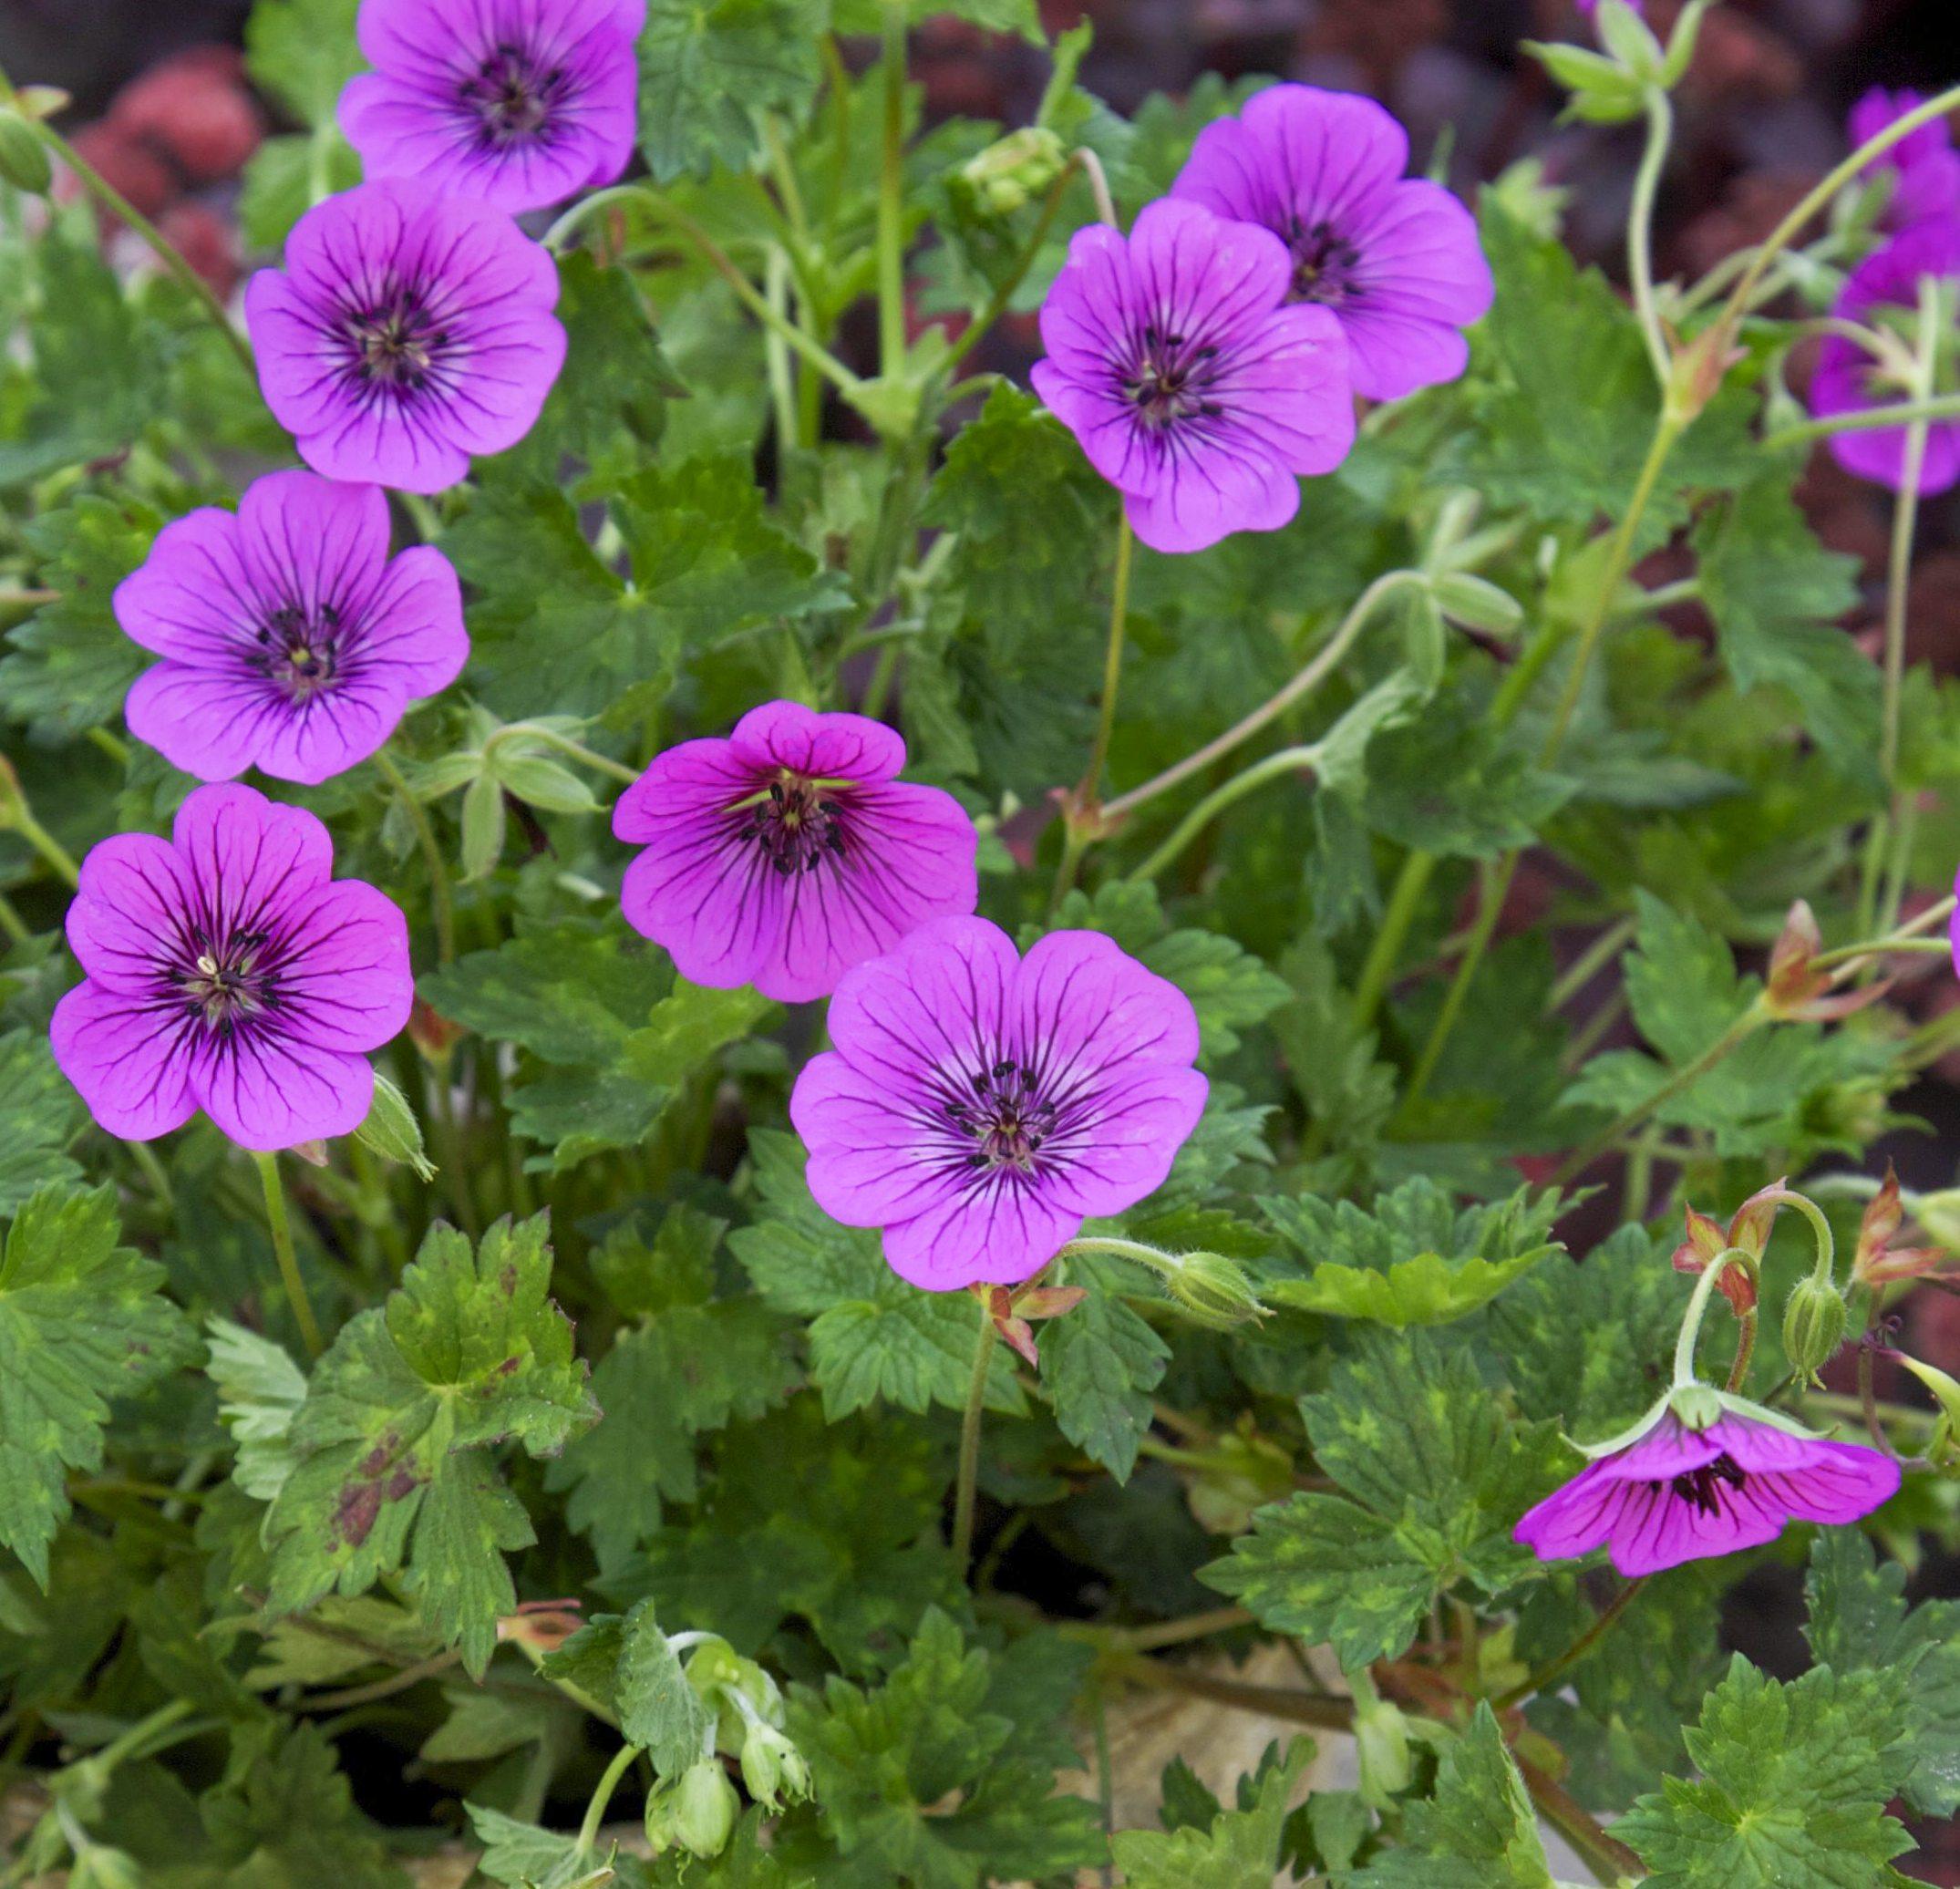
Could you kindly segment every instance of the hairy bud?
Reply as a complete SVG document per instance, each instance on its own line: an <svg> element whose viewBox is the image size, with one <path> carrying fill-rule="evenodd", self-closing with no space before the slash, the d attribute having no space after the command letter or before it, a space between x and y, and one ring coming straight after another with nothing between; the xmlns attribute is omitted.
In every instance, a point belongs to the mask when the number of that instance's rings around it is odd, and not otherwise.
<svg viewBox="0 0 1960 1889"><path fill-rule="evenodd" d="M1834 1355L1843 1339L1848 1316L1843 1297L1833 1285L1814 1276L1805 1276L1792 1290L1786 1304L1782 1331L1786 1356L1800 1381L1814 1382L1823 1365Z"/></svg>

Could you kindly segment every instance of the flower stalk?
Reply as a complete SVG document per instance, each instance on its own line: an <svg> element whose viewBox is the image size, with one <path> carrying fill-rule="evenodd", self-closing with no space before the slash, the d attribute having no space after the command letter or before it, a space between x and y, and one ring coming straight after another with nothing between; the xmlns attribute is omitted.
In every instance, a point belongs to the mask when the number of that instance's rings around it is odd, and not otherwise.
<svg viewBox="0 0 1960 1889"><path fill-rule="evenodd" d="M275 1153L258 1151L253 1155L261 1178L268 1227L286 1297L309 1356L317 1358L325 1348L321 1332L314 1315L298 1266L287 1203Z"/></svg>
<svg viewBox="0 0 1960 1889"><path fill-rule="evenodd" d="M998 1333L987 1296L976 1292L980 1316L969 1388L963 1414L956 1473L954 1509L951 1543L954 1563L964 1572L971 1563L981 1436L993 1351Z"/></svg>

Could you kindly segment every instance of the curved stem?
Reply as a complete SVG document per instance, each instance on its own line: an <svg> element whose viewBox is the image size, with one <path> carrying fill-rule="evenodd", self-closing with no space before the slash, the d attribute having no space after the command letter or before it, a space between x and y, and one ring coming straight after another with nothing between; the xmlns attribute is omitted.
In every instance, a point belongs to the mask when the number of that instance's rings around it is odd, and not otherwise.
<svg viewBox="0 0 1960 1889"><path fill-rule="evenodd" d="M1322 758L1319 746L1310 744L1278 751L1261 759L1222 784L1202 799L1141 864L1126 876L1134 881L1151 879L1168 866L1218 814L1271 778L1315 767Z"/></svg>
<svg viewBox="0 0 1960 1889"><path fill-rule="evenodd" d="M261 1177L269 1228L286 1296L310 1357L318 1357L325 1346L300 1275L284 1192L275 1153L254 1151L253 1158Z"/></svg>
<svg viewBox="0 0 1960 1889"><path fill-rule="evenodd" d="M636 783L640 776L638 771L557 732L534 723L521 722L508 725L492 735L485 746L485 753L503 740L516 735L541 739L585 765L630 785Z"/></svg>
<svg viewBox="0 0 1960 1889"><path fill-rule="evenodd" d="M1677 1389L1698 1383L1695 1369L1695 1356L1703 1320L1720 1276L1732 1264L1740 1264L1753 1272L1753 1263L1739 1248L1729 1247L1716 1254L1698 1276L1680 1328L1673 1361L1672 1388Z"/></svg>
<svg viewBox="0 0 1960 1889"><path fill-rule="evenodd" d="M39 822L22 800L17 801L10 818L10 824L71 891L78 890L78 866L73 858Z"/></svg>
<svg viewBox="0 0 1960 1889"><path fill-rule="evenodd" d="M1088 763L1077 795L1080 805L1087 808L1097 805L1114 724L1119 686L1134 542L1134 535L1126 511L1119 512L1109 617L1098 725Z"/></svg>
<svg viewBox="0 0 1960 1889"><path fill-rule="evenodd" d="M1367 1027L1387 989L1403 945L1439 861L1438 855L1419 851L1408 854L1398 873L1379 927L1363 965L1354 996L1353 1015L1357 1029Z"/></svg>
<svg viewBox="0 0 1960 1889"><path fill-rule="evenodd" d="M0 931L15 944L29 944L33 934L15 907L4 893L0 893Z"/></svg>
<svg viewBox="0 0 1960 1889"><path fill-rule="evenodd" d="M1628 228L1628 263L1635 308L1656 380L1665 390L1669 379L1672 363L1665 331L1657 311L1651 256L1652 227L1656 196L1673 131L1673 111L1666 89L1658 84L1648 86L1645 101L1648 131L1634 187Z"/></svg>
<svg viewBox="0 0 1960 1889"><path fill-rule="evenodd" d="M1502 1711L1541 1693L1579 1663L1618 1619L1640 1590L1646 1577L1642 1575L1627 1582L1594 1619L1563 1651L1491 1702L1495 1710Z"/></svg>
<svg viewBox="0 0 1960 1889"><path fill-rule="evenodd" d="M249 377L256 381L257 368L248 340L240 334L214 293L158 228L106 180L67 140L39 119L23 111L22 118L50 151L59 158L88 192L141 239L174 280L194 299L224 338ZM17 104L17 92L4 72L0 72L0 100Z"/></svg>
<svg viewBox="0 0 1960 1889"><path fill-rule="evenodd" d="M454 914L448 875L435 831L427 812L387 750L382 748L371 759L397 798L410 821L430 880L432 905L437 933L439 962L447 965L455 956Z"/></svg>
<svg viewBox="0 0 1960 1889"><path fill-rule="evenodd" d="M1788 427L1766 437L1762 444L1770 450L1810 442L1840 433L1902 427L1916 420L1934 421L1960 418L1960 395L1945 395L1903 401L1887 406L1862 408L1827 416Z"/></svg>
<svg viewBox="0 0 1960 1889"><path fill-rule="evenodd" d="M877 262L882 374L889 377L902 372L906 355L903 263L903 213L904 113L906 74L906 18L903 7L893 0L885 0L882 62L882 142L877 207Z"/></svg>
<svg viewBox="0 0 1960 1889"><path fill-rule="evenodd" d="M992 1356L997 1334L987 1300L979 1297L980 1321L970 1384L963 1416L955 1487L954 1512L951 1544L955 1563L964 1574L971 1560L982 1422Z"/></svg>
<svg viewBox="0 0 1960 1889"><path fill-rule="evenodd" d="M1081 151L1072 154L1051 186L1034 231L1010 273L985 307L949 347L941 367L942 376L949 381L954 370L1003 316L1037 259L1059 211L1066 191L1078 170L1084 169Z"/></svg>
<svg viewBox="0 0 1960 1889"><path fill-rule="evenodd" d="M1209 766L1254 735L1314 690L1343 658L1382 601L1400 587L1426 585L1427 580L1418 571L1398 570L1377 578L1360 594L1333 635L1296 675L1274 696L1222 735L1139 787L1106 803L1102 810L1109 819L1119 818Z"/></svg>
<svg viewBox="0 0 1960 1889"><path fill-rule="evenodd" d="M639 1756L643 1748L628 1742L616 1753L601 1777L589 1802L577 1836L578 1853L588 1858L593 1852L605 1812L620 1781Z"/></svg>

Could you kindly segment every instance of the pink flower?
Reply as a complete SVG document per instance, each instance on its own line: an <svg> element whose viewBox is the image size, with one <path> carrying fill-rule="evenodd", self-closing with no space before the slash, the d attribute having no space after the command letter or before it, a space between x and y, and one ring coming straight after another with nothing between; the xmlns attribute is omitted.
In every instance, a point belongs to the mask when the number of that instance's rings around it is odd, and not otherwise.
<svg viewBox="0 0 1960 1889"><path fill-rule="evenodd" d="M1953 150L1949 126L1945 119L1934 119L1913 130L1872 161L1867 170L1890 174L1893 185L1882 218L1883 227L1896 232L1932 219L1960 217L1960 154ZM1854 149L1927 101L1912 88L1893 92L1875 87L1862 96L1850 115L1849 134Z"/></svg>
<svg viewBox="0 0 1960 1889"><path fill-rule="evenodd" d="M1121 493L1129 522L1143 543L1166 553L1200 551L1239 531L1270 531L1288 523L1299 508L1299 476L1332 471L1351 449L1355 423L1340 325L1325 308L1284 305L1290 266L1284 246L1264 230L1221 220L1197 204L1161 199L1142 210L1129 238L1100 225L1078 231L1040 313L1045 357L1031 372L1036 393L1078 439L1094 469Z"/></svg>
<svg viewBox="0 0 1960 1889"><path fill-rule="evenodd" d="M833 1050L816 1056L798 1077L790 1118L810 1151L808 1182L820 1206L843 1224L882 1228L885 1260L903 1279L931 1290L1031 1278L1093 1217L1119 1213L1156 1191L1202 1112L1208 1083L1192 1067L1199 1034L1191 1001L1100 934L1059 931L1039 940L1023 959L1001 929L979 918L944 918L912 933L893 954L861 965L840 984L829 1013Z"/></svg>
<svg viewBox="0 0 1960 1889"><path fill-rule="evenodd" d="M1875 1449L1815 1436L1738 1398L1694 1386L1664 1404L1630 1442L1611 1447L1565 1485L1525 1513L1514 1529L1514 1539L1546 1561L1578 1558L1605 1545L1615 1568L1629 1578L1761 1545L1776 1538L1790 1520L1838 1525L1858 1520L1887 1502L1901 1484L1900 1464Z"/></svg>
<svg viewBox="0 0 1960 1889"><path fill-rule="evenodd" d="M634 38L645 18L645 0L362 0L357 28L361 51L376 70L352 78L339 99L339 120L370 179L402 177L515 212L552 204L587 187L612 182L624 171L633 151L638 77Z"/></svg>
<svg viewBox="0 0 1960 1889"><path fill-rule="evenodd" d="M614 831L621 841L647 849L626 870L621 899L627 922L668 950L683 976L722 989L749 983L770 997L799 1002L830 994L850 968L891 948L911 929L942 914L971 913L977 900L976 830L956 801L941 790L896 780L906 751L900 735L874 720L846 713L820 714L791 701L776 701L748 712L727 738L694 739L659 754L614 807Z"/></svg>
<svg viewBox="0 0 1960 1889"><path fill-rule="evenodd" d="M353 1131L367 1115L374 1087L366 1053L392 1039L407 1021L413 999L407 924L397 906L368 884L331 879L332 841L318 818L234 784L196 790L179 810L170 840L129 833L102 841L86 856L66 931L86 979L57 1004L49 1030L54 1057L105 1130L129 1141L149 1141L181 1125L201 1108L233 1142L265 1151Z"/></svg>
<svg viewBox="0 0 1960 1889"><path fill-rule="evenodd" d="M245 315L265 400L309 467L329 477L430 494L465 478L471 457L504 451L530 431L562 366L566 335L553 314L560 283L553 259L501 210L396 179L362 185L316 204L295 225L287 241L284 269L261 269L246 285Z"/></svg>
<svg viewBox="0 0 1960 1889"><path fill-rule="evenodd" d="M390 560L387 501L377 486L339 484L301 470L264 476L245 490L237 513L203 507L163 528L144 564L116 588L114 614L133 641L164 657L131 686L125 710L130 731L177 767L207 780L233 778L251 766L286 779L316 784L371 756L388 739L411 700L436 695L456 679L469 654L458 576L436 548L417 546Z"/></svg>
<svg viewBox="0 0 1960 1889"><path fill-rule="evenodd" d="M1479 319L1491 305L1493 286L1473 220L1462 203L1436 182L1406 177L1408 138L1400 124L1379 103L1357 95L1284 83L1256 94L1237 118L1216 120L1202 130L1172 188L1173 198L1198 202L1220 216L1262 226L1285 243L1290 263L1288 300L1328 308L1346 335L1353 389L1370 399L1391 399L1461 375L1469 355L1461 329Z"/></svg>

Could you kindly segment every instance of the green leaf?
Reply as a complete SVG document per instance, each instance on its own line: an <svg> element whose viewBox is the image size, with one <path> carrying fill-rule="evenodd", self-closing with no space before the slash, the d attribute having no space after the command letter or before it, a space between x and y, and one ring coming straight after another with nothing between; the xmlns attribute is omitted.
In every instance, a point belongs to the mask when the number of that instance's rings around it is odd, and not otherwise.
<svg viewBox="0 0 1960 1889"><path fill-rule="evenodd" d="M1554 1889L1532 1805L1489 1703L1480 1702L1469 1728L1444 1748L1433 1796L1408 1805L1403 1845L1360 1872L1343 1878L1345 1889Z"/></svg>
<svg viewBox="0 0 1960 1889"><path fill-rule="evenodd" d="M1506 744L1488 722L1470 719L1462 709L1437 703L1418 717L1375 735L1367 746L1366 788L1359 803L1363 817L1374 830L1405 845L1444 856L1489 859L1529 846L1573 791L1571 781L1544 770L1526 753Z"/></svg>
<svg viewBox="0 0 1960 1889"><path fill-rule="evenodd" d="M1699 1775L1694 1782L1668 1777L1661 1791L1642 1797L1612 1832L1634 1847L1648 1866L1654 1889L1903 1889L1906 1879L1886 1865L1912 1845L1903 1827L1883 1810L1912 1763L1895 1696L1882 1676L1872 1673L1840 1675L1821 1667L1787 1685L1769 1678L1738 1655L1685 1739Z"/></svg>
<svg viewBox="0 0 1960 1889"><path fill-rule="evenodd" d="M1795 502L1784 477L1759 478L1709 511L1697 526L1695 538L1703 601L1717 628L1717 647L1738 690L1775 686L1795 698L1805 728L1839 772L1875 797L1880 787L1873 759L1878 749L1880 672L1838 625L1858 604L1858 559L1822 548Z"/></svg>
<svg viewBox="0 0 1960 1889"><path fill-rule="evenodd" d="M816 1206L804 1178L805 1154L794 1136L761 1130L750 1135L752 1172L758 1210L758 1223L731 1234L728 1244L770 1306L791 1316L810 1318L811 1376L822 1392L825 1414L831 1420L882 1399L920 1413L933 1405L963 1409L971 1378L979 1322L975 1302L966 1293L928 1293L908 1285L885 1265L877 1233L841 1226ZM1008 1357L996 1351L989 1380L987 1409L1017 1415L1026 1409Z"/></svg>
<svg viewBox="0 0 1960 1889"><path fill-rule="evenodd" d="M466 1804L474 1836L486 1846L476 1868L490 1880L519 1889L584 1889L600 1866L599 1859L581 1852L574 1836L551 1832L474 1802ZM599 1875L592 1889L607 1881L606 1875Z"/></svg>
<svg viewBox="0 0 1960 1889"><path fill-rule="evenodd" d="M994 32L1014 32L1039 44L1042 37L1037 0L894 0L910 23L919 24L936 17L953 16ZM884 0L833 0L832 28L841 33L875 34L880 30Z"/></svg>
<svg viewBox="0 0 1960 1889"><path fill-rule="evenodd" d="M551 1264L544 1216L495 1223L477 1249L447 1224L436 1224L385 1306L356 1315L319 1363L289 1436L296 1463L269 1510L264 1531L273 1556L270 1605L274 1614L299 1611L329 1593L359 1595L384 1574L401 1574L429 1623L480 1674L495 1646L496 1619L516 1605L502 1552L531 1542L531 1524L482 1452L487 1446L514 1437L531 1456L552 1455L598 1417L573 1345L572 1326L547 1297Z"/></svg>
<svg viewBox="0 0 1960 1889"><path fill-rule="evenodd" d="M534 1745L554 1745L573 1734L580 1718L574 1707L561 1698L541 1694L533 1697L484 1690L466 1682L447 1683L442 1691L449 1716L423 1742L417 1756L429 1763L474 1762L491 1759Z"/></svg>
<svg viewBox="0 0 1960 1889"><path fill-rule="evenodd" d="M1818 1660L1841 1675L1869 1672L1894 1687L1906 1730L1910 1768L1900 1790L1911 1806L1925 1816L1952 1817L1960 1803L1960 1602L1929 1600L1909 1607L1902 1595L1906 1571L1896 1563L1878 1564L1872 1542L1856 1529L1821 1529L1813 1543L1806 1591L1810 1613L1805 1634Z"/></svg>
<svg viewBox="0 0 1960 1889"><path fill-rule="evenodd" d="M255 0L245 28L246 66L252 78L309 128L331 120L344 85L365 66L355 38L359 0Z"/></svg>
<svg viewBox="0 0 1960 1889"><path fill-rule="evenodd" d="M0 660L0 714L28 725L42 738L68 738L118 717L129 686L149 664L149 656L124 635L111 611L114 587L143 561L160 521L157 513L135 499L112 500L85 492L64 509L41 515L26 528L26 536L39 559L39 582L60 594L8 634L9 653Z"/></svg>
<svg viewBox="0 0 1960 1889"><path fill-rule="evenodd" d="M1099 1862L1103 1847L1094 1808L1079 1798L1055 1795L1048 1762L1018 1748L1016 1721L989 1707L991 1658L983 1649L966 1648L952 1618L934 1608L922 1622L905 1659L881 1687L870 1692L833 1675L820 1694L799 1686L789 1700L789 1735L808 1756L822 1815L856 1881L917 1884L919 1889L978 1889L981 1883L1057 1876Z"/></svg>
<svg viewBox="0 0 1960 1889"><path fill-rule="evenodd" d="M329 195L350 189L363 181L360 159L335 127L325 123L312 134L275 137L265 139L249 160L243 171L239 203L240 223L246 245L256 252L279 251L294 226L312 205L316 174Z"/></svg>
<svg viewBox="0 0 1960 1889"><path fill-rule="evenodd" d="M276 1496L297 1460L290 1441L290 1430L308 1390L305 1376L283 1347L223 1318L210 1320L208 1371L220 1397L220 1415L237 1447L232 1478L248 1495L267 1502Z"/></svg>
<svg viewBox="0 0 1960 1889"><path fill-rule="evenodd" d="M1120 1831L1112 1839L1112 1850L1129 1889L1263 1889L1275 1880L1282 1863L1281 1843L1294 1787L1315 1750L1311 1739L1296 1739L1283 1760L1266 1770L1251 1807L1219 1812L1203 1831L1187 1827L1167 1833L1142 1830Z"/></svg>
<svg viewBox="0 0 1960 1889"><path fill-rule="evenodd" d="M1151 1394L1162 1378L1172 1353L1163 1338L1121 1298L1122 1275L1117 1267L1079 1259L1071 1264L1070 1280L1089 1289L1087 1299L1039 1329L1038 1350L1041 1378L1051 1396L1057 1422L1064 1436L1111 1471L1119 1482L1127 1481L1135 1464L1139 1445L1153 1421Z"/></svg>
<svg viewBox="0 0 1960 1889"><path fill-rule="evenodd" d="M196 1357L200 1347L185 1316L160 1293L164 1268L119 1244L113 1189L82 1192L48 1186L20 1206L0 1251L0 1543L14 1552L44 1591L48 1586L50 1542L70 1511L65 1472L99 1469L111 1399L139 1394Z"/></svg>
<svg viewBox="0 0 1960 1889"><path fill-rule="evenodd" d="M1371 1211L1312 1196L1266 1198L1261 1203L1268 1218L1313 1269L1309 1276L1273 1278L1262 1288L1268 1301L1325 1315L1366 1319L1398 1327L1450 1322L1476 1310L1561 1247L1548 1237L1561 1203L1556 1192L1532 1198L1526 1187L1500 1205L1455 1210L1449 1196L1433 1182L1418 1177L1377 1200Z"/></svg>
<svg viewBox="0 0 1960 1889"><path fill-rule="evenodd" d="M1342 1495L1305 1492L1255 1512L1252 1533L1235 1543L1232 1554L1201 1571L1201 1579L1245 1604L1271 1630L1330 1641L1349 1667L1403 1653L1433 1598L1461 1579L1491 1595L1539 1574L1537 1563L1510 1537L1518 1515L1553 1484L1566 1451L1552 1424L1511 1425L1497 1398L1484 1387L1467 1347L1444 1347L1424 1331L1393 1337L1369 1332L1333 1373L1326 1392L1302 1399L1302 1412L1316 1458Z"/></svg>
<svg viewBox="0 0 1960 1889"><path fill-rule="evenodd" d="M0 1033L0 1215L12 1213L40 1189L78 1180L81 1171L64 1151L74 1136L81 1111L77 1095L52 1058L45 1032L22 1028Z"/></svg>
<svg viewBox="0 0 1960 1889"><path fill-rule="evenodd" d="M795 0L653 0L639 43L641 79L639 119L641 149L655 181L665 183L687 172L705 177L714 164L746 170L761 150L758 120L766 113L799 119L814 96L820 73L813 19Z"/></svg>
<svg viewBox="0 0 1960 1889"><path fill-rule="evenodd" d="M622 1620L615 1690L624 1737L645 1748L655 1771L663 1778L676 1777L700 1757L713 1714L684 1676L681 1664L655 1621L652 1601L642 1600Z"/></svg>

